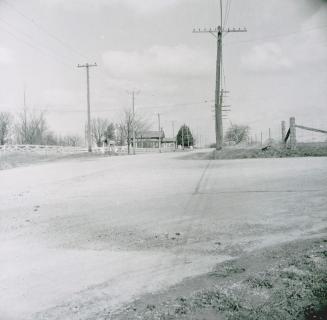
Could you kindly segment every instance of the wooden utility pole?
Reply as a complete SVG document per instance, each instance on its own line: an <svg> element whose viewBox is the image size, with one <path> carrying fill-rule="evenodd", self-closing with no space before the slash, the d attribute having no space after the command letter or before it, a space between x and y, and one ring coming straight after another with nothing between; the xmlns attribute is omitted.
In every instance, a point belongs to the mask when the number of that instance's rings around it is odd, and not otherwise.
<svg viewBox="0 0 327 320"><path fill-rule="evenodd" d="M203 29L193 29L193 33L209 33L213 35L217 40L217 47L216 70L216 75L215 98L215 120L216 142L216 150L222 149L223 143L223 131L222 112L222 108L220 98L221 82L222 60L222 39L224 33L237 32L244 32L248 31L244 28L243 29L239 28L238 29L234 28L230 29L231 28L224 28L223 23L223 11L222 0L220 0L220 24L217 28Z"/></svg>
<svg viewBox="0 0 327 320"><path fill-rule="evenodd" d="M295 150L296 148L296 126L295 117L291 117L290 120L290 146L291 150Z"/></svg>
<svg viewBox="0 0 327 320"><path fill-rule="evenodd" d="M141 91L137 91L133 90L133 91L127 93L131 94L132 98L132 133L133 149L133 153L135 156L136 152L136 132L135 109L135 95L139 94L140 92Z"/></svg>
<svg viewBox="0 0 327 320"><path fill-rule="evenodd" d="M134 156L136 153L136 149L135 140L136 136L135 131L135 93L133 90L132 95L132 108L133 116L132 114L133 119L132 122L133 126L132 124L133 136L133 152Z"/></svg>
<svg viewBox="0 0 327 320"><path fill-rule="evenodd" d="M131 117L129 113L128 115L127 130L127 141L128 155L130 155L130 139L131 141L130 134L131 121L130 117Z"/></svg>
<svg viewBox="0 0 327 320"><path fill-rule="evenodd" d="M187 137L188 149L190 146L189 135L190 131L188 127L186 131L187 135Z"/></svg>
<svg viewBox="0 0 327 320"><path fill-rule="evenodd" d="M158 142L159 152L161 152L161 128L160 117L160 113L158 113L158 125L159 133Z"/></svg>
<svg viewBox="0 0 327 320"><path fill-rule="evenodd" d="M21 142L24 144L28 143L27 142L27 114L26 97L26 86L24 83L24 92L23 101L24 105L23 112L23 130L23 138Z"/></svg>
<svg viewBox="0 0 327 320"><path fill-rule="evenodd" d="M81 68L86 68L87 82L87 136L88 148L88 152L92 152L92 146L91 127L91 123L90 104L90 94L89 75L89 68L92 67L96 67L97 65L96 63L92 64L85 63L87 64L83 65L79 65L76 67Z"/></svg>
<svg viewBox="0 0 327 320"><path fill-rule="evenodd" d="M172 132L174 143L175 148L176 148L176 144L178 143L176 143L175 132L175 121L172 121Z"/></svg>

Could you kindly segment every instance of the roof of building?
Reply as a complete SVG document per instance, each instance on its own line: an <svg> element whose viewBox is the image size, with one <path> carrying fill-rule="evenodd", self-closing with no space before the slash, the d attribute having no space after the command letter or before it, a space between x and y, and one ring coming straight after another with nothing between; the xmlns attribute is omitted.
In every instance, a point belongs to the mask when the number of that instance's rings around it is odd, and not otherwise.
<svg viewBox="0 0 327 320"><path fill-rule="evenodd" d="M137 138L153 139L163 138L165 137L165 135L163 131L146 131L138 133Z"/></svg>

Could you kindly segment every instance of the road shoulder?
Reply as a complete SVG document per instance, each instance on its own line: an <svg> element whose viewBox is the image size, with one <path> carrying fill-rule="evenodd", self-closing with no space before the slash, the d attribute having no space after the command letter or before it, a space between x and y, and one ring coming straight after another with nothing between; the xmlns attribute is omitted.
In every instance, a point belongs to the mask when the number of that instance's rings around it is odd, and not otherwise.
<svg viewBox="0 0 327 320"><path fill-rule="evenodd" d="M163 320L184 319L269 319L325 319L315 311L326 307L327 287L327 239L319 238L308 240L294 241L281 245L259 250L242 256L236 259L219 264L210 272L204 275L187 279L181 283L161 293L146 295L112 315L112 319L159 319Z"/></svg>

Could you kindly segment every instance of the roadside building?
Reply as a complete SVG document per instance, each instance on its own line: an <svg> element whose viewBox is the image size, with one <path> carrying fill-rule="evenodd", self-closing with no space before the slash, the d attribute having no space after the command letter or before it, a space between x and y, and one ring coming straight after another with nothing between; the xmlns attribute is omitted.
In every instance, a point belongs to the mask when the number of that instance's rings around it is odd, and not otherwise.
<svg viewBox="0 0 327 320"><path fill-rule="evenodd" d="M160 141L162 145L165 137L164 131L144 131L139 133L136 137L136 147L139 148L159 148L159 141Z"/></svg>

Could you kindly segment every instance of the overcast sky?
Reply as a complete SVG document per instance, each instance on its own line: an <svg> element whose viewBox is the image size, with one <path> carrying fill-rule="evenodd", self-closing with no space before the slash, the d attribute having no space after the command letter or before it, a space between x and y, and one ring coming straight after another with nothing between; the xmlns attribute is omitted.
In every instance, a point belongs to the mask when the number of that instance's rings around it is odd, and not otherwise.
<svg viewBox="0 0 327 320"><path fill-rule="evenodd" d="M141 90L136 99L136 109L157 128L157 112L162 114L162 124L167 136L171 135L173 120L176 128L183 123L189 124L194 132L213 141L214 127L212 107L214 96L216 40L209 34L192 34L193 27L216 27L219 20L218 0L4 0L0 0L0 110L16 112L22 108L24 87L26 86L27 106L32 109L46 109L50 127L54 132L71 133L82 133L86 117L86 106L85 69L75 68L78 63L97 62L98 67L91 69L91 93L92 115L119 121L124 109L131 108L131 98L126 91ZM224 13L227 18L226 25L232 27L247 27L248 33L229 34L224 37L224 88L231 92L225 102L233 106L228 121L224 122L226 128L231 122L251 125L253 134L260 135L260 130L267 136L268 128L272 128L273 135L278 139L280 121L295 115L298 123L327 129L327 2L320 0L224 0ZM225 11L229 1L230 5L229 15Z"/></svg>

